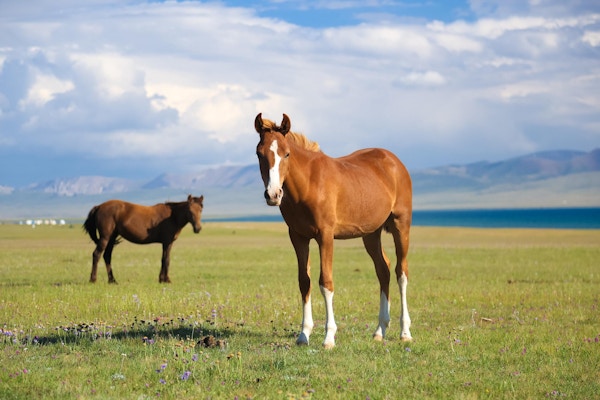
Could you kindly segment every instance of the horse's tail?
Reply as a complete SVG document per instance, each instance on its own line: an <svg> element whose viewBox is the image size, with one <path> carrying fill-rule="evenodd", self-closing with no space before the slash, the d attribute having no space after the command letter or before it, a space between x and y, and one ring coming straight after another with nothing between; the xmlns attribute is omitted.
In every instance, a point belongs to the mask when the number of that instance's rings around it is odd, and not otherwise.
<svg viewBox="0 0 600 400"><path fill-rule="evenodd" d="M393 217L394 216L390 215L383 225L384 231L387 233L391 233L391 227L393 223Z"/></svg>
<svg viewBox="0 0 600 400"><path fill-rule="evenodd" d="M412 213L413 212L409 211L405 213L398 216L391 214L390 215L383 225L383 230L387 233L391 233L398 230L398 228L395 223L395 219L399 219L403 221L408 223L408 227L410 227L412 220Z"/></svg>
<svg viewBox="0 0 600 400"><path fill-rule="evenodd" d="M99 241L97 234L96 215L98 211L99 206L94 206L90 211L86 220L83 225L83 229L87 232L91 239L97 245Z"/></svg>

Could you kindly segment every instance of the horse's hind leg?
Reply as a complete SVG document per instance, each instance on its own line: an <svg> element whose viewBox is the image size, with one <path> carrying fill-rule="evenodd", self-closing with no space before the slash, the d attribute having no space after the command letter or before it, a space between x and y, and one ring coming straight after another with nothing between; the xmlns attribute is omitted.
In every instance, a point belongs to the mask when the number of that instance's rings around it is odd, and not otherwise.
<svg viewBox="0 0 600 400"><path fill-rule="evenodd" d="M370 235L363 237L363 243L369 255L373 261L380 286L380 305L378 326L373 335L374 339L379 341L383 340L390 321L390 311L389 288L390 277L389 260L384 253L381 242L381 228Z"/></svg>
<svg viewBox="0 0 600 400"><path fill-rule="evenodd" d="M408 264L407 257L409 245L410 222L411 224L410 212L393 216L392 223L387 224L388 229L393 236L396 250L397 262L395 270L400 292L401 304L401 314L400 318L401 328L401 340L406 341L413 340L410 331L411 321L408 310L407 298L408 272Z"/></svg>
<svg viewBox="0 0 600 400"><path fill-rule="evenodd" d="M112 256L112 252L114 248L118 234L114 233L110 238L107 245L106 244L106 249L104 253L104 261L105 261L108 278L108 283L116 284L117 283L113 275L111 263Z"/></svg>

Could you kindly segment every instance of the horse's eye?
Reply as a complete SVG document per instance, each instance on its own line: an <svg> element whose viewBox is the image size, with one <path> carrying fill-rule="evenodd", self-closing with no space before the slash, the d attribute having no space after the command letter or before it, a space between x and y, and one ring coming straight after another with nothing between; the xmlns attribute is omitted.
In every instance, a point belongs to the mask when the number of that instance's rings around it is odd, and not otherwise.
<svg viewBox="0 0 600 400"><path fill-rule="evenodd" d="M290 153L286 153L284 157L284 158L288 158L290 155Z"/></svg>

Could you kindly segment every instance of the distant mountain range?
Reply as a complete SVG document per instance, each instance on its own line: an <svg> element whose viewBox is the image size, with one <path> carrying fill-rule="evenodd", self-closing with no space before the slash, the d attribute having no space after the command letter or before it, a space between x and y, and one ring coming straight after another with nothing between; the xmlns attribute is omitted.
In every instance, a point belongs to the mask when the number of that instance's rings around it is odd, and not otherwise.
<svg viewBox="0 0 600 400"><path fill-rule="evenodd" d="M415 207L428 208L519 208L542 207L577 207L600 206L600 148L589 152L573 151L565 150L540 152L496 162L480 162L463 165L452 165L412 172Z"/></svg>
<svg viewBox="0 0 600 400"><path fill-rule="evenodd" d="M411 171L415 209L486 208L512 208L527 207L600 206L600 148L589 152L561 150L536 153L497 162L480 162L463 165L452 165L415 171ZM32 184L22 188L0 186L0 220L44 217L83 218L91 206L110 198L120 198L145 204L152 204L169 200L178 201L190 193L197 195L204 194L206 199L205 212L206 216L231 216L273 214L277 212L276 208L266 206L262 197L263 186L257 164L244 166L222 166L187 174L163 174L147 182L98 176L83 176Z"/></svg>
<svg viewBox="0 0 600 400"><path fill-rule="evenodd" d="M553 151L541 152L497 162L480 162L464 165L454 165L418 171L413 174L414 186L424 192L437 191L441 188L448 188L455 189L459 188L484 189L493 185L506 184L522 184L526 182L538 181L576 174L600 171L600 149L596 149L588 153L576 151Z"/></svg>

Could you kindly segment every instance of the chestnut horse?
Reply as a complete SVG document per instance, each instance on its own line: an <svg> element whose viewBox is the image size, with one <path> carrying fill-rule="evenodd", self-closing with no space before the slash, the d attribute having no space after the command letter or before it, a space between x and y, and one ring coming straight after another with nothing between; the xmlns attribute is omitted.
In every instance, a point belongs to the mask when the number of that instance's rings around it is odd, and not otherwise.
<svg viewBox="0 0 600 400"><path fill-rule="evenodd" d="M296 344L307 344L314 325L312 316L309 241L314 238L319 246L320 260L319 284L326 306L326 334L323 345L326 349L334 347L337 328L333 311L334 286L332 268L334 239L345 239L361 237L367 252L373 261L380 286L380 298L379 321L373 336L376 340L383 340L390 321L390 298L389 294L390 262L382 249L381 234L383 228L393 235L396 250L397 262L395 270L400 291L401 307L401 340L412 340L409 328L411 323L408 311L407 300L409 231L412 217L412 188L410 176L405 167L396 156L387 150L374 148L360 150L341 158L332 158L321 152L317 143L309 140L303 135L290 132L291 122L285 113L280 127L258 114L255 120L255 128L261 137L256 150L265 189L264 195L268 206L278 206L289 229L289 236L297 256L299 287L303 304L302 328Z"/></svg>
<svg viewBox="0 0 600 400"><path fill-rule="evenodd" d="M188 222L192 224L195 233L199 233L201 229L201 215L203 208L203 196L195 197L189 195L186 202L169 202L148 206L140 205L118 200L109 200L91 209L86 220L82 226L96 245L93 255L92 269L90 278L90 282L96 282L98 261L103 253L107 271L109 283L117 283L113 275L111 264L112 252L120 237L137 244L161 243L163 248L161 267L159 278L159 283L171 283L168 274L172 244L177 238L183 228Z"/></svg>

